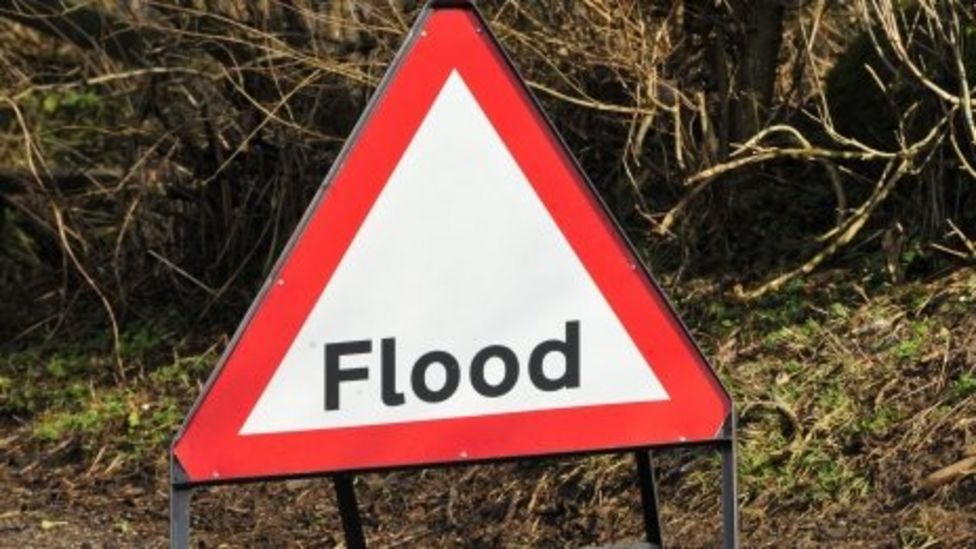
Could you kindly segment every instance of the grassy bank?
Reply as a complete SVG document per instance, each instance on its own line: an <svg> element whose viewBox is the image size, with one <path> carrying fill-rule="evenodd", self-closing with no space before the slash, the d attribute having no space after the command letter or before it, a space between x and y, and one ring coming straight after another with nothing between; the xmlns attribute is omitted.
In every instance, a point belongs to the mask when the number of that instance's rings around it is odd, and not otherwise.
<svg viewBox="0 0 976 549"><path fill-rule="evenodd" d="M965 461L976 443L976 269L964 267L927 280L894 286L850 271L827 271L746 306L706 279L682 283L672 292L692 331L735 396L739 419L739 468L744 540L750 545L837 544L961 547L976 541L976 481ZM78 334L79 338L15 343L0 359L0 396L2 460L0 527L16 541L95 539L125 544L164 543L167 445L225 344L230 325L207 333L171 320L139 325L123 333L122 355L127 379L120 379L107 334ZM358 480L370 538L381 544L448 544L466 542L555 545L612 541L640 535L639 510L632 457L624 455L365 476ZM269 485L208 490L198 499L200 539L248 544L285 539L338 541L339 525L329 484L324 481L294 481ZM694 450L661 454L657 460L667 532L684 545L708 545L718 531L717 460Z"/></svg>

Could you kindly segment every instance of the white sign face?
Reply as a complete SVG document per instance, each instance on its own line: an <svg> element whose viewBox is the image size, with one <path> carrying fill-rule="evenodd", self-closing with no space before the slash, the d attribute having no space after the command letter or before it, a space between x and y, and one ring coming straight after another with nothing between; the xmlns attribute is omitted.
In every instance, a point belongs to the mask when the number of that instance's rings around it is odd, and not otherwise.
<svg viewBox="0 0 976 549"><path fill-rule="evenodd" d="M454 72L447 80L423 122L278 368L240 430L241 435L317 430L661 400L670 398L606 301L458 73Z"/></svg>

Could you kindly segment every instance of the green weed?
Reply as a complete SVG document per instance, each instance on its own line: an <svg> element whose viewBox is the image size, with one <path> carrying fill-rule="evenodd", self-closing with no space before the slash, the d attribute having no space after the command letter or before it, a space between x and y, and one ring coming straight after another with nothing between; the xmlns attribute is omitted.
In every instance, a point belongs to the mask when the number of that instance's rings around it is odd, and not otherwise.
<svg viewBox="0 0 976 549"><path fill-rule="evenodd" d="M969 372L963 372L958 379L953 382L951 388L951 392L957 400L961 400L970 396L976 394L976 374Z"/></svg>
<svg viewBox="0 0 976 549"><path fill-rule="evenodd" d="M197 391L197 383L210 369L216 357L211 350L200 355L173 358L180 346L170 340L167 331L149 325L136 327L124 333L121 339L123 359L140 374L121 384L113 377L114 365L108 338L88 338L66 349L33 349L0 357L0 412L30 421L32 436L42 444L75 438L86 451L108 447L125 458L137 459L149 455L161 455L177 428Z"/></svg>

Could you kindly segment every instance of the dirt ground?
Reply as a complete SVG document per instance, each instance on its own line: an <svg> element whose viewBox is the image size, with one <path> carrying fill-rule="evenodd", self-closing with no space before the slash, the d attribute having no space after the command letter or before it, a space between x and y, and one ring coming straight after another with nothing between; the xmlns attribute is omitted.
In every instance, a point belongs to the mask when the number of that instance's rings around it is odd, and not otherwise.
<svg viewBox="0 0 976 549"><path fill-rule="evenodd" d="M629 456L573 459L363 476L356 482L367 536L371 545L385 547L420 546L588 546L636 540L641 536L640 509L633 463ZM56 466L58 481L51 482L51 471L44 475L19 474L8 465L3 471L0 519L0 547L166 547L167 538L167 494L163 476L106 480L87 476L83 469L69 465ZM745 547L971 547L976 529L972 481L961 487L925 497L908 497L894 509L876 501L852 506L831 503L818 510L794 509L770 514L747 504L742 510L742 540ZM197 547L333 547L342 545L342 534L331 484L326 478L257 485L201 489L193 499L193 540ZM719 513L717 490L696 490L696 495L683 492L680 473L666 475L661 494L665 539L671 547L717 547ZM64 459L52 456L44 468Z"/></svg>

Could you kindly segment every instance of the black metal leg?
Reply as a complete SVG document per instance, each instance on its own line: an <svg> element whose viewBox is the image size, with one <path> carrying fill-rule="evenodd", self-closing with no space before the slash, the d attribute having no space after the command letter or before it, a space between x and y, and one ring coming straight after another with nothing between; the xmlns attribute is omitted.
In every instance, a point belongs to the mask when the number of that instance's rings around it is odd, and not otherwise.
<svg viewBox="0 0 976 549"><path fill-rule="evenodd" d="M341 519L345 536L346 545L347 549L364 549L366 545L359 514L353 483L353 476L341 474L333 477Z"/></svg>
<svg viewBox="0 0 976 549"><path fill-rule="evenodd" d="M728 441L720 444L719 450L722 458L722 504L723 526L723 549L735 549L739 546L738 531L737 489L736 472L735 448L734 441Z"/></svg>
<svg viewBox="0 0 976 549"><path fill-rule="evenodd" d="M659 515L656 482L653 468L651 462L651 452L646 450L638 450L635 454L637 464L646 540L651 545L660 548L664 547Z"/></svg>
<svg viewBox="0 0 976 549"><path fill-rule="evenodd" d="M188 549L190 540L190 502L192 489L171 485L170 494L170 545L171 549Z"/></svg>

